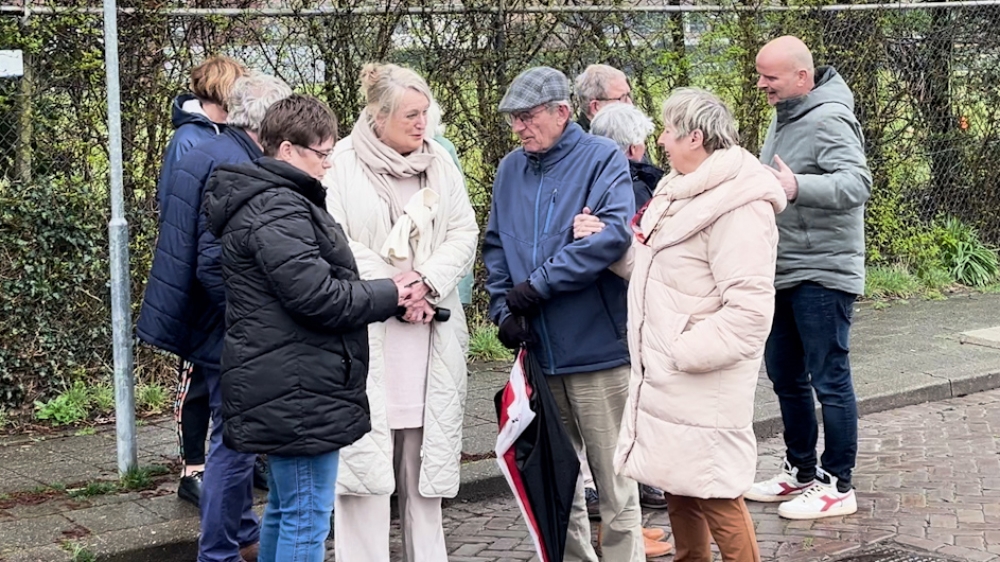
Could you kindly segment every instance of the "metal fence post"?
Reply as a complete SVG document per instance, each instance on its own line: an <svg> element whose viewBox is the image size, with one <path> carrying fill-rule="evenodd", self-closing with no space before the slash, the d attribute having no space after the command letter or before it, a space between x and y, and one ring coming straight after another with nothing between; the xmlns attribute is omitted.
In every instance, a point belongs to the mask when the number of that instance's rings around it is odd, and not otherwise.
<svg viewBox="0 0 1000 562"><path fill-rule="evenodd" d="M129 262L129 242L128 224L124 214L122 146L117 17L116 0L104 0L104 36L107 86L108 122L111 192L111 218L109 225L114 372L118 469L123 474L137 467L137 449L135 425L135 412Z"/></svg>

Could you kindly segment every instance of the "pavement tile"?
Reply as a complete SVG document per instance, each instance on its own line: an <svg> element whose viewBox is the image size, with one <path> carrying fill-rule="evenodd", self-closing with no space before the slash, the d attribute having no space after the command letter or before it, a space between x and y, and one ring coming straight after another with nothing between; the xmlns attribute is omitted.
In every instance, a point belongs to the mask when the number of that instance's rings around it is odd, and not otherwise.
<svg viewBox="0 0 1000 562"><path fill-rule="evenodd" d="M73 526L72 522L61 514L10 521L0 521L0 556L5 556L14 550L41 546L53 543L55 537L59 536L59 531Z"/></svg>
<svg viewBox="0 0 1000 562"><path fill-rule="evenodd" d="M161 522L165 520L155 513L144 508L142 502L134 501L88 508L74 511L65 514L69 519L96 534L143 526Z"/></svg>

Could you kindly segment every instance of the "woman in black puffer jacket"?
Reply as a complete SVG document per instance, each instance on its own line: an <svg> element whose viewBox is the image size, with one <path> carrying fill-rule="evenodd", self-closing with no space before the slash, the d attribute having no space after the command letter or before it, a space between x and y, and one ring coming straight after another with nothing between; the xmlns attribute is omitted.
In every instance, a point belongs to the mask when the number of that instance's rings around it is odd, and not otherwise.
<svg viewBox="0 0 1000 562"><path fill-rule="evenodd" d="M325 210L325 189L318 180L329 166L328 155L336 139L336 120L329 108L314 98L294 95L271 106L259 132L265 156L254 163L220 167L205 189L204 209L211 231L220 238L226 295L226 332L222 356L224 440L228 446L240 452L269 454L269 500L262 522L259 561L302 560L322 562L333 502L339 449L356 441L370 430L366 385L368 358L367 324L391 318L410 290L389 279L361 281L345 233Z"/></svg>

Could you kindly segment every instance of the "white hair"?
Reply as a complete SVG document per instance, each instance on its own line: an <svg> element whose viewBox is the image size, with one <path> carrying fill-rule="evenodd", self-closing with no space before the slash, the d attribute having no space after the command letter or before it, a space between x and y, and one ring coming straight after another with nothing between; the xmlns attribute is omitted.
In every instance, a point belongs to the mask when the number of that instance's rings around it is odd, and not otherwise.
<svg viewBox="0 0 1000 562"><path fill-rule="evenodd" d="M427 122L425 130L425 136L428 138L432 138L436 136L444 136L446 128L442 120L442 110L439 104L434 100L432 99L427 111Z"/></svg>
<svg viewBox="0 0 1000 562"><path fill-rule="evenodd" d="M710 92L696 88L680 88L675 90L664 103L662 116L664 125L673 128L676 138L681 138L696 130L701 130L703 137L703 145L707 152L711 153L717 150L729 148L738 144L739 138L736 122L729 108L716 96Z"/></svg>
<svg viewBox="0 0 1000 562"><path fill-rule="evenodd" d="M612 103L601 109L592 119L590 132L595 135L608 138L616 142L623 151L634 145L644 145L648 136L654 131L653 121L639 109L633 105L622 103Z"/></svg>
<svg viewBox="0 0 1000 562"><path fill-rule="evenodd" d="M584 72L577 76L574 82L575 96L580 107L585 108L594 100L598 100L607 96L608 83L615 78L627 79L626 75L620 70L611 66L602 64L592 64L587 67Z"/></svg>
<svg viewBox="0 0 1000 562"><path fill-rule="evenodd" d="M292 90L285 82L275 77L260 73L252 74L238 78L234 85L228 101L228 110L227 125L255 132L259 130L268 109L275 103L292 95Z"/></svg>

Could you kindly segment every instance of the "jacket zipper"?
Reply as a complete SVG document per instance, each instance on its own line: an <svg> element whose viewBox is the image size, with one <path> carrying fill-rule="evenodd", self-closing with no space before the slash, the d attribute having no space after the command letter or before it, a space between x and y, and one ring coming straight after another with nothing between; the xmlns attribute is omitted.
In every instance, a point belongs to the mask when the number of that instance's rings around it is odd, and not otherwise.
<svg viewBox="0 0 1000 562"><path fill-rule="evenodd" d="M534 219L535 217L534 239L532 257L532 268L537 268L538 266L539 225L540 221L539 211L539 207L544 180L544 173L540 168L540 177L536 195ZM550 374L555 374L555 363L548 334L544 312L540 311L539 315L542 343L549 361ZM555 194L557 190L554 190L547 211L547 215L543 230L547 231L548 225L554 205Z"/></svg>
<svg viewBox="0 0 1000 562"><path fill-rule="evenodd" d="M543 230L543 236L548 234L556 197L559 189L555 189L552 194L547 211L544 225Z"/></svg>

